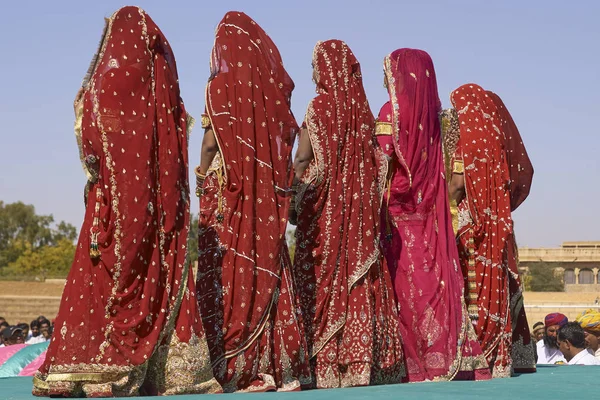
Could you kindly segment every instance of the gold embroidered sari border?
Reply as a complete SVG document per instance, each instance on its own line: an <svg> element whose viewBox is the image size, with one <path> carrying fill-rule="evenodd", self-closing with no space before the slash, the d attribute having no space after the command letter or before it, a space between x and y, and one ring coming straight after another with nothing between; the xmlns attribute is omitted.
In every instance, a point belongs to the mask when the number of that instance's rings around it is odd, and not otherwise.
<svg viewBox="0 0 600 400"><path fill-rule="evenodd" d="M61 370L73 370L77 369L86 372L51 372L44 376L38 372L33 378L33 383L34 389L45 391L50 390L50 384L62 382L103 384L117 382L138 370L143 370L147 368L147 362L140 365L117 367L96 364L80 365L82 364L61 366ZM103 369L107 370L99 372L91 372L94 370Z"/></svg>
<svg viewBox="0 0 600 400"><path fill-rule="evenodd" d="M375 127L375 135L380 136L391 136L393 132L392 125L391 123L387 122L381 122L377 121Z"/></svg>

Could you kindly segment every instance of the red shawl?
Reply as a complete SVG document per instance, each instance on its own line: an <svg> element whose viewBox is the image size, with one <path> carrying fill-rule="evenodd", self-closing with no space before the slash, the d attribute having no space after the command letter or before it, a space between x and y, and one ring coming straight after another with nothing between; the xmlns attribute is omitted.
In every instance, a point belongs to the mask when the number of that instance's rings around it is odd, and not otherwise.
<svg viewBox="0 0 600 400"><path fill-rule="evenodd" d="M313 55L313 64L316 75L318 96L311 101L306 116L307 133L310 137L315 158L304 174L296 203L298 214L297 239L294 270L301 296L317 387L357 386L371 383L398 382L404 371L390 278L383 264L379 246L379 217L381 193L386 172L383 154L374 144L374 120L365 93L359 64L353 53L343 41L336 40L317 43ZM388 341L375 344L377 337L389 337ZM365 321L374 321L372 326Z"/></svg>
<svg viewBox="0 0 600 400"><path fill-rule="evenodd" d="M507 249L507 261L509 273L510 308L512 331L512 348L511 352L513 370L517 372L535 372L535 356L532 351L532 340L526 315L522 296L523 288L518 269L518 251L514 231L508 240ZM501 124L505 142L505 155L510 179L509 184L511 211L515 211L529 195L533 177L534 170L517 127L502 100L497 94L487 91L496 106Z"/></svg>
<svg viewBox="0 0 600 400"><path fill-rule="evenodd" d="M39 395L76 396L133 396L141 392L149 394L200 393L220 391L220 387L212 377L207 346L194 295L192 278L186 260L186 244L189 227L189 203L186 112L180 97L176 66L172 51L162 32L144 11L136 7L126 7L117 11L107 22L101 46L84 81L84 95L78 110L82 115L79 143L82 162L89 179L85 216L72 268L68 277L55 326L55 333L45 361L34 381L34 393Z"/></svg>
<svg viewBox="0 0 600 400"><path fill-rule="evenodd" d="M486 379L486 365L469 322L463 300L463 281L458 266L458 254L456 249L449 211L441 139L439 112L441 107L433 62L425 51L412 49L399 49L387 56L384 65L390 99L380 113L377 132L381 143L393 141L387 152L391 159L391 175L386 200L387 209L384 213L384 224L389 231L383 243L399 305L400 324L407 364L409 381L446 380L457 377L469 379Z"/></svg>
<svg viewBox="0 0 600 400"><path fill-rule="evenodd" d="M497 109L502 131L504 135L505 145L505 153L510 179L509 186L511 201L511 211L516 210L521 203L528 197L532 182L534 171L533 167L529 158L518 129L512 117L500 97L496 94L490 91L486 91L494 103Z"/></svg>
<svg viewBox="0 0 600 400"><path fill-rule="evenodd" d="M498 263L507 237L512 231L512 220L510 210L510 194L508 190L509 176L505 155L505 142L495 104L482 88L474 84L468 84L460 87L452 93L451 100L459 115L460 129L460 138L458 147L462 153L466 179L465 186L467 204L473 221L472 226L476 238L482 241L489 236L503 246L495 246L485 250L487 258Z"/></svg>
<svg viewBox="0 0 600 400"><path fill-rule="evenodd" d="M197 289L216 374L223 384L226 391L280 389L296 389L308 373L300 322L296 318L296 301L290 274L290 262L285 237L291 180L291 152L298 127L290 108L291 95L294 85L284 67L277 47L261 27L244 13L228 12L217 28L211 58L211 78L206 87L206 110L220 149L209 171L201 200L200 251Z"/></svg>
<svg viewBox="0 0 600 400"><path fill-rule="evenodd" d="M458 148L464 164L465 186L466 197L459 206L459 245L463 271L468 280L468 291L467 302L481 345L495 376L510 376L511 327L507 259L507 249L513 230L509 184L509 172L505 156L505 142L496 106L489 95L480 87L474 84L465 84L451 94L452 104L457 111L460 124L460 136Z"/></svg>

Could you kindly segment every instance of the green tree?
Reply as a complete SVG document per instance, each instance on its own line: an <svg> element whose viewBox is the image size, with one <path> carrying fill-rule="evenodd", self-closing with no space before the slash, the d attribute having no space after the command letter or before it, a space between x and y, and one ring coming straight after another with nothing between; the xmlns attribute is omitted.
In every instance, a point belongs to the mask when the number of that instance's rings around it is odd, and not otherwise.
<svg viewBox="0 0 600 400"><path fill-rule="evenodd" d="M286 231L286 238L288 246L290 257L292 261L293 262L295 254L296 246L295 229L291 229Z"/></svg>
<svg viewBox="0 0 600 400"><path fill-rule="evenodd" d="M192 213L191 218L191 222L189 234L187 242L187 256L191 266L193 267L198 258L198 228L199 222L198 215Z"/></svg>
<svg viewBox="0 0 600 400"><path fill-rule="evenodd" d="M525 291L532 291L531 284L531 275L527 274L522 274L521 276L521 280Z"/></svg>
<svg viewBox="0 0 600 400"><path fill-rule="evenodd" d="M556 274L555 270L552 264L541 262L533 263L528 265L528 274L527 272L530 290L536 292L564 292L564 283L562 277Z"/></svg>
<svg viewBox="0 0 600 400"><path fill-rule="evenodd" d="M45 216L36 214L35 209L33 205L27 205L21 202L6 204L0 200L0 246L5 247L10 247L11 242L17 239L23 240L29 243L34 247L39 247L50 243L52 239L52 232L49 226L54 222L53 215Z"/></svg>
<svg viewBox="0 0 600 400"><path fill-rule="evenodd" d="M77 239L77 229L72 225L63 221L61 221L57 226L55 231L53 235L53 241L56 243L62 239L66 239L72 242Z"/></svg>
<svg viewBox="0 0 600 400"><path fill-rule="evenodd" d="M36 256L57 256L45 247L51 247L66 250L64 241L72 243L78 234L75 226L62 221L54 228L54 219L52 215L40 215L36 214L34 206L18 202L6 204L0 200L0 271L7 274L4 270L10 267L10 273L17 273L16 266L24 266L22 262L17 263L20 257L25 255L29 261L39 251L46 249ZM23 274L28 270L26 267Z"/></svg>
<svg viewBox="0 0 600 400"><path fill-rule="evenodd" d="M55 277L56 278L65 277L68 273L74 258L76 247L70 239L63 238L53 245L48 245L35 249L28 243L24 244L25 249L18 259L3 269L3 275L15 277L19 276L38 277L43 279Z"/></svg>

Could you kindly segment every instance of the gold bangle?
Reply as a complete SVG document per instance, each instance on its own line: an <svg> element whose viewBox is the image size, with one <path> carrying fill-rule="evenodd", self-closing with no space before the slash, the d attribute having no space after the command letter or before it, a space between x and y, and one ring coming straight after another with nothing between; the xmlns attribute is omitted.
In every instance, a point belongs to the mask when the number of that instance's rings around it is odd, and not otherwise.
<svg viewBox="0 0 600 400"><path fill-rule="evenodd" d="M196 183L196 188L195 193L197 197L201 197L204 193L204 187L205 178L197 178Z"/></svg>
<svg viewBox="0 0 600 400"><path fill-rule="evenodd" d="M197 166L194 170L195 174L197 178L205 179L206 178L206 174L202 174L200 171L201 166Z"/></svg>
<svg viewBox="0 0 600 400"><path fill-rule="evenodd" d="M202 114L201 117L201 125L203 129L206 129L211 127L211 124L210 119L207 114Z"/></svg>
<svg viewBox="0 0 600 400"><path fill-rule="evenodd" d="M453 164L453 168L452 172L456 174L464 174L464 161L462 160L455 160Z"/></svg>

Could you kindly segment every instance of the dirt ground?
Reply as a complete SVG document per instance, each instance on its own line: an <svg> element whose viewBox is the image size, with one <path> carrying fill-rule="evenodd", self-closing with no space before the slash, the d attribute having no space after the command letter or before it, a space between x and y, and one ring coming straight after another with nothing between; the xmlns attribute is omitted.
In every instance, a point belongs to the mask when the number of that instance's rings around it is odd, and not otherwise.
<svg viewBox="0 0 600 400"><path fill-rule="evenodd" d="M0 296L30 296L34 297L41 296L53 296L60 297L64 286L64 282L29 282L7 281L0 281ZM559 303L586 303L593 304L596 298L600 297L600 293L595 292L587 293L546 292L525 292L524 297L525 303L539 304L548 303L554 304Z"/></svg>
<svg viewBox="0 0 600 400"><path fill-rule="evenodd" d="M29 296L33 297L44 296L53 296L60 297L62 294L64 282L54 282L50 283L46 282L43 283L39 282L29 282L7 281L0 281L0 296Z"/></svg>

